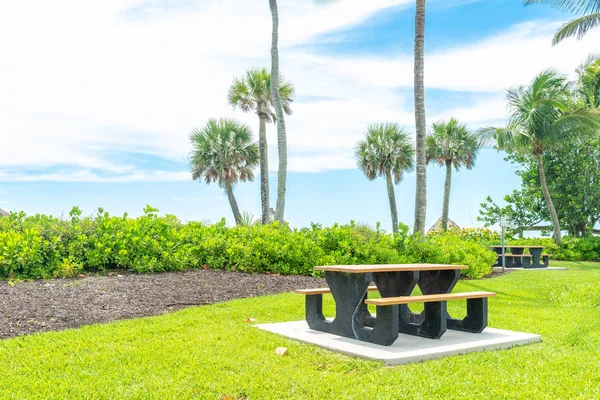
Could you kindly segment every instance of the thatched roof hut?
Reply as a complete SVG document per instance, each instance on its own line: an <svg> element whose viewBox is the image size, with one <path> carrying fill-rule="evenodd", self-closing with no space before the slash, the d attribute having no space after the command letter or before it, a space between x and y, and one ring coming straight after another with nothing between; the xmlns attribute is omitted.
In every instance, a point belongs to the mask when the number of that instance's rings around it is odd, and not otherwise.
<svg viewBox="0 0 600 400"><path fill-rule="evenodd" d="M430 228L427 233L434 231L441 231L442 229L442 218L440 217ZM459 226L453 221L449 218L448 219L448 229L460 229L460 226Z"/></svg>

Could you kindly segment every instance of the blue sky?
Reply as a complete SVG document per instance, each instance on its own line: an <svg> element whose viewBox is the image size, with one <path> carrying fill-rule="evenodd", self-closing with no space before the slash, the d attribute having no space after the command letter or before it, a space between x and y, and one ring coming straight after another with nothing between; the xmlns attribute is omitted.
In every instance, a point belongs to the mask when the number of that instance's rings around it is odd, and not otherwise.
<svg viewBox="0 0 600 400"><path fill-rule="evenodd" d="M257 116L232 110L225 101L229 84L249 67L270 65L270 18L268 2L257 0L222 1L212 0L107 0L102 2L63 0L50 4L41 0L25 0L0 6L0 35L6 38L0 57L0 182L0 209L60 215L76 204L88 214L100 206L113 213L139 215L146 203L186 220L232 220L229 206L220 188L191 181L186 158L189 151L188 133L212 117L235 117L258 129ZM325 2L301 0L280 2L280 51L282 72L298 89L293 115L287 119L290 155L286 217L293 226L354 220L390 228L389 208L383 180L367 181L356 168L352 150L370 123L395 120L413 132L412 65L414 10L411 0L344 0ZM538 72L551 66L571 76L588 54L600 50L597 30L581 41L568 41L556 47L550 45L552 33L568 16L544 6L524 7L516 0L429 0L427 7L426 46L426 100L428 123L456 116L471 128L502 124L506 115L504 89L526 83ZM519 186L514 167L493 150L483 150L473 170L454 173L449 216L461 226L481 226L477 221L479 205L489 194L498 200ZM438 166L428 167L428 225L440 217L444 172ZM396 190L400 221L413 224L415 174L408 174ZM236 194L242 210L260 214L258 181L236 186ZM269 127L272 204L275 200L277 157L274 126Z"/></svg>

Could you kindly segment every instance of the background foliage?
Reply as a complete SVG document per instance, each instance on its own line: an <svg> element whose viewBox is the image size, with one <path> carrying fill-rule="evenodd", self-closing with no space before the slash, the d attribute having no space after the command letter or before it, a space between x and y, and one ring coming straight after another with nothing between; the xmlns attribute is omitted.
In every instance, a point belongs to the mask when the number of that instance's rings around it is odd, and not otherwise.
<svg viewBox="0 0 600 400"><path fill-rule="evenodd" d="M546 151L543 156L548 185L561 225L570 235L584 237L591 235L593 228L600 219L600 196L596 195L600 192L600 138L594 134ZM503 198L506 203L505 207L500 207L489 196L481 206L479 220L489 226L496 224L503 215L510 221L514 232L520 235L525 228L539 224L550 219L541 191L537 162L529 156L517 154L511 154L505 159L522 167L516 172L522 179L521 188Z"/></svg>

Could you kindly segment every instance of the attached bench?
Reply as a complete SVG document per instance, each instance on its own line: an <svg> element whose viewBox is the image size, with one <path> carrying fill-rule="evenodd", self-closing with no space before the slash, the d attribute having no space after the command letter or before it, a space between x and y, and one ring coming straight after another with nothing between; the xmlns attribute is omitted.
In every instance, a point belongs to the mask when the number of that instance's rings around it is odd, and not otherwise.
<svg viewBox="0 0 600 400"><path fill-rule="evenodd" d="M299 289L294 291L294 293L304 295L311 295L328 294L332 291L328 288L316 288L314 289ZM368 291L376 291L378 290L376 286L372 285L367 288Z"/></svg>
<svg viewBox="0 0 600 400"><path fill-rule="evenodd" d="M381 323L394 327L398 325L398 332L430 338L439 338L449 329L476 333L480 333L487 326L488 316L488 298L496 296L494 292L469 292L465 293L452 293L416 296L406 296L375 299L367 299L365 303L377 306L377 325ZM423 319L419 322L410 322L401 318L397 307L414 303L424 303ZM467 299L467 316L461 320L451 318L447 312L446 301L453 300L463 300ZM392 316L392 320L380 321L379 316ZM389 310L390 306L392 310L390 314Z"/></svg>

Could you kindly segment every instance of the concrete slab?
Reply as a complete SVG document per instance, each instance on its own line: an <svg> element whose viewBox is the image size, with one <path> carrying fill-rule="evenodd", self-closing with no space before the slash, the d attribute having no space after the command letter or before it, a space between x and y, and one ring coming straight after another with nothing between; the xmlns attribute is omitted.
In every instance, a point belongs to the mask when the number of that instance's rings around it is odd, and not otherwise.
<svg viewBox="0 0 600 400"><path fill-rule="evenodd" d="M295 340L316 345L334 351L366 359L381 361L389 365L397 365L417 362L454 355L509 348L514 346L534 343L542 341L540 335L488 328L481 333L477 334L448 330L440 339L428 339L410 335L400 334L397 340L390 346L382 346L368 343L327 333L311 330L305 321L290 322L256 325L261 329L282 335Z"/></svg>
<svg viewBox="0 0 600 400"><path fill-rule="evenodd" d="M568 269L565 267L552 267L550 266L546 268L506 268L506 270L515 270L536 271L549 271L547 270L554 271L563 271ZM493 266L494 270L498 270L501 271L503 267L494 267Z"/></svg>

